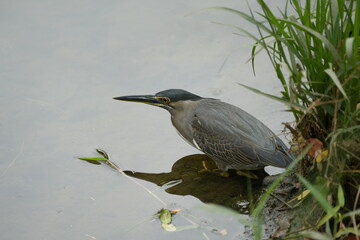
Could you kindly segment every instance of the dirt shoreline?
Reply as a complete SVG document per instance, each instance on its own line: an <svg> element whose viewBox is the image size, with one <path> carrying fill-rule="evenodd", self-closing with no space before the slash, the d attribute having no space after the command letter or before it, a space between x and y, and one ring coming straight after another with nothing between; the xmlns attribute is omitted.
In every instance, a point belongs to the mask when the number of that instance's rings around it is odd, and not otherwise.
<svg viewBox="0 0 360 240"><path fill-rule="evenodd" d="M300 186L294 172L294 173L287 175L280 183L269 197L267 201L263 210L263 220L262 235L263 239L275 239L285 235L286 234L297 230L303 227L303 222L298 220L300 220L298 208L291 208L288 202L296 197L301 193ZM252 229L250 226L246 226L242 240L243 239L249 240L254 239L254 234ZM265 178L263 182L264 188L264 194L266 189L270 186L274 179L275 178Z"/></svg>

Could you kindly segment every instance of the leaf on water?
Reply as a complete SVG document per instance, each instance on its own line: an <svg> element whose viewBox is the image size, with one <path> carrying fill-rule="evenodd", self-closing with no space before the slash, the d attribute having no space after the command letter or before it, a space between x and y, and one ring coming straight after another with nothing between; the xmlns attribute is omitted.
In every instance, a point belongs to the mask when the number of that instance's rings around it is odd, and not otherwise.
<svg viewBox="0 0 360 240"><path fill-rule="evenodd" d="M163 229L169 232L173 232L176 231L176 227L172 224L165 224L163 223L162 225Z"/></svg>
<svg viewBox="0 0 360 240"><path fill-rule="evenodd" d="M77 158L80 160L86 161L92 164L100 165L101 163L101 161L106 161L108 160L102 157L94 157L92 158Z"/></svg>
<svg viewBox="0 0 360 240"><path fill-rule="evenodd" d="M180 209L171 210L167 209L162 209L157 213L159 216L159 218L162 224L163 229L170 232L176 231L176 227L172 224L171 225L172 219L172 215L174 215L178 212L182 210Z"/></svg>
<svg viewBox="0 0 360 240"><path fill-rule="evenodd" d="M317 155L315 160L318 164L319 163L322 161L328 156L329 152L328 150L325 150L323 151L319 154Z"/></svg>
<svg viewBox="0 0 360 240"><path fill-rule="evenodd" d="M162 210L158 211L160 221L162 222L160 223L166 224L170 224L172 221L172 215L171 210L165 209L160 209Z"/></svg>
<svg viewBox="0 0 360 240"><path fill-rule="evenodd" d="M104 157L106 160L109 160L109 157L107 153L103 150L99 148L96 148L97 153Z"/></svg>
<svg viewBox="0 0 360 240"><path fill-rule="evenodd" d="M101 162L97 161L89 160L83 160L89 163L97 165L101 165Z"/></svg>
<svg viewBox="0 0 360 240"><path fill-rule="evenodd" d="M79 160L92 161L106 161L108 160L102 157L94 157L92 158L79 158Z"/></svg>

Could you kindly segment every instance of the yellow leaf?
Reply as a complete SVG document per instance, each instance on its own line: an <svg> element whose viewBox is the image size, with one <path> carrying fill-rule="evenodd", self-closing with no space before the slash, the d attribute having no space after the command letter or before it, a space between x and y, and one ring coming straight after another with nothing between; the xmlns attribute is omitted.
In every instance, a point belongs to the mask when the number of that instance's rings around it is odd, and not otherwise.
<svg viewBox="0 0 360 240"><path fill-rule="evenodd" d="M296 199L299 201L305 198L310 192L311 191L307 189L303 191Z"/></svg>
<svg viewBox="0 0 360 240"><path fill-rule="evenodd" d="M289 203L293 202L297 200L298 201L302 201L310 192L311 191L307 189L305 190L296 197L295 197L288 202Z"/></svg>
<svg viewBox="0 0 360 240"><path fill-rule="evenodd" d="M328 150L325 150L323 151L319 154L317 155L315 160L318 164L319 163L325 159L328 155L329 151L328 153Z"/></svg>

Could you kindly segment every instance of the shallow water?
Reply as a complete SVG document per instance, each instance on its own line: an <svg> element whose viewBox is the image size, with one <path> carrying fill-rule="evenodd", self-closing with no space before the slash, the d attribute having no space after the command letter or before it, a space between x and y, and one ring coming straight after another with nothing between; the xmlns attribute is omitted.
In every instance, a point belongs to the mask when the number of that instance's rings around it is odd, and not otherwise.
<svg viewBox="0 0 360 240"><path fill-rule="evenodd" d="M6 1L1 4L0 39L0 106L0 148L1 152L0 171L0 229L3 239L109 239L181 239L188 238L205 239L204 233L212 239L232 238L241 232L241 227L236 219L210 211L198 210L205 203L190 194L184 196L166 193L168 189L146 181L138 180L168 204L168 208L182 208L184 213L195 216L194 222L206 227L173 233L165 232L158 221L147 220L163 206L145 191L123 176L105 168L79 161L77 157L94 156L95 147L102 147L121 168L146 173L170 172L174 163L186 156L200 153L179 138L171 125L168 113L161 109L139 104L125 103L112 100L113 97L132 94L152 94L168 88L183 88L202 96L219 98L242 108L260 119L276 133L280 133L282 129L281 123L292 118L282 110L286 107L241 88L236 83L241 82L271 93L277 93L280 89L270 65L264 56L257 59L257 76L253 76L250 64L244 64L250 55L252 40L233 34L233 30L209 23L215 21L229 23L238 23L246 27L245 21L227 13L212 11L190 16L185 15L204 8L221 4L246 11L247 5L238 1L122 1L16 1ZM208 231L207 226L219 229L228 229L225 236ZM187 221L177 216L173 221L176 226L190 225Z"/></svg>

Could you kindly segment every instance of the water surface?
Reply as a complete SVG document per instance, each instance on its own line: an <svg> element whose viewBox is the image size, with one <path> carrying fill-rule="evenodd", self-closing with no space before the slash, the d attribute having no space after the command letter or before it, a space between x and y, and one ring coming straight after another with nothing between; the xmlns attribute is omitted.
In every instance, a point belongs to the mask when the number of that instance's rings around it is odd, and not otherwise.
<svg viewBox="0 0 360 240"><path fill-rule="evenodd" d="M205 203L195 196L170 194L165 189L147 181L138 180L167 203L169 208L182 208L184 212L196 216L195 222L219 229L227 228L227 234L223 236L204 229L196 229L172 233L165 232L157 221L146 220L163 206L145 191L121 175L111 170L77 160L81 156L94 156L95 146L106 150L117 164L124 169L147 173L169 173L174 163L186 156L200 153L177 136L171 125L168 113L161 109L139 104L124 103L112 100L113 97L132 94L152 94L168 88L183 88L202 96L218 98L238 106L256 116L278 134L282 129L281 123L292 118L282 111L283 106L241 88L237 83L241 82L271 93L277 93L280 89L270 65L264 56L256 61L258 75L253 76L250 64L244 64L250 55L252 40L233 34L233 30L209 23L213 21L239 24L250 29L250 25L236 16L212 10L198 15L185 16L190 13L207 7L221 5L247 10L246 2L236 1L164 1L110 1L67 1L15 0L2 2L0 10L0 79L1 83L0 94L0 147L1 151L0 172L0 229L3 239L163 239L205 238L204 233L212 239L223 239L236 237L242 230L237 220L223 215L197 209ZM174 220L175 225L190 225L183 218L179 217Z"/></svg>

